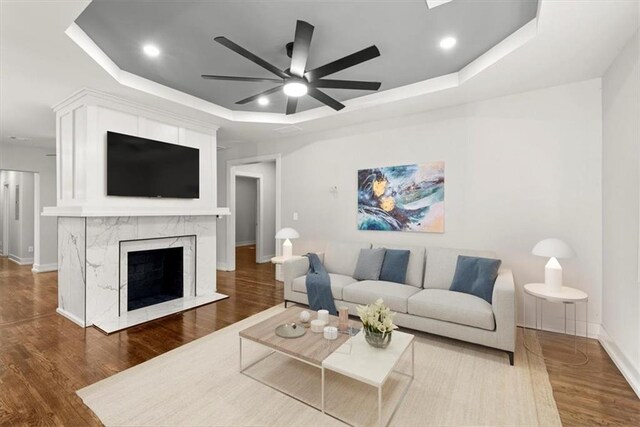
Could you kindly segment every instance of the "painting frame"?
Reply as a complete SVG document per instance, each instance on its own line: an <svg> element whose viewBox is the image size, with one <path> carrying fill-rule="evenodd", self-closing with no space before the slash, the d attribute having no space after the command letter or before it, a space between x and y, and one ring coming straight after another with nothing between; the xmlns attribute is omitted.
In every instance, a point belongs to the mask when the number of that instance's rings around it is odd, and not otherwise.
<svg viewBox="0 0 640 427"><path fill-rule="evenodd" d="M360 169L357 172L357 229L364 231L398 231L432 233L444 233L445 203L445 161L434 161L430 162Z"/></svg>

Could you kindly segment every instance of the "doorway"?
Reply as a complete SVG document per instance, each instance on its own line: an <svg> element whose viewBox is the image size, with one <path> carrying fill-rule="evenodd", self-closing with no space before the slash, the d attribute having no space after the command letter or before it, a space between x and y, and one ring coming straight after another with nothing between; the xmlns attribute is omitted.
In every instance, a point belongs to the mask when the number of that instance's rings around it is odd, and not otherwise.
<svg viewBox="0 0 640 427"><path fill-rule="evenodd" d="M237 225L238 219L245 221L246 209L255 210L255 242L255 263L269 263L271 258L279 253L275 238L275 234L280 224L280 155L274 155L256 158L227 161L227 203L231 212L226 225L226 264L222 269L229 271L236 271L236 251L243 246L236 245L243 242L244 236L240 240ZM240 201L237 194L239 177L252 179L256 187L255 207L242 208L244 202ZM243 181L242 186L248 187ZM245 229L251 226L245 225Z"/></svg>
<svg viewBox="0 0 640 427"><path fill-rule="evenodd" d="M36 173L10 170L0 170L0 254L7 257L11 261L20 265L30 265L34 263L34 257L37 251L36 244L36 214L39 210L39 195L37 182L39 177Z"/></svg>
<svg viewBox="0 0 640 427"><path fill-rule="evenodd" d="M261 223L264 219L262 210L261 209L264 204L262 186L263 175L239 171L236 175L236 219L235 223L236 243L236 253L242 251L244 255L247 251L253 252L253 256L256 264L262 262L261 255L264 251L264 244L261 231Z"/></svg>

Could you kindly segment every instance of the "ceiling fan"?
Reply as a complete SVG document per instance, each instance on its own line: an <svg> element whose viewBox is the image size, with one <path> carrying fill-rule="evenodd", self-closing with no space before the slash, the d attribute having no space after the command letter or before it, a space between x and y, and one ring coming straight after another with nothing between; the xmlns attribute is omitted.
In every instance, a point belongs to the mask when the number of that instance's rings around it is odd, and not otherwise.
<svg viewBox="0 0 640 427"><path fill-rule="evenodd" d="M278 78L265 78L211 75L201 75L205 79L252 82L277 82L277 86L236 102L236 104L246 104L274 93L282 89L287 96L286 115L294 114L297 108L298 98L307 94L337 111L346 106L323 92L319 88L367 90L376 91L381 86L381 82L324 79L322 78L380 56L378 48L374 45L309 71L306 68L314 26L304 21L297 20L294 42L287 43L287 54L291 59L290 69L282 70L262 59L223 36L217 37L213 40L219 43L274 74Z"/></svg>

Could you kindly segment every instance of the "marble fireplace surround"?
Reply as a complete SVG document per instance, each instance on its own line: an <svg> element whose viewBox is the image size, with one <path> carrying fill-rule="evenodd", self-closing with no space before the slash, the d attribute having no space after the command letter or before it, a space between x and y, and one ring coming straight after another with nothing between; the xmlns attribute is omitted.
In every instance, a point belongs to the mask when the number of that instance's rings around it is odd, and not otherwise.
<svg viewBox="0 0 640 427"><path fill-rule="evenodd" d="M59 269L59 313L84 327L93 326L109 333L228 297L216 292L216 241L215 237L216 216L176 216L58 217ZM148 249L166 245L183 246L184 270L189 270L184 297L128 312L122 310L121 302L123 289L122 277L122 246L125 251L143 247Z"/></svg>
<svg viewBox="0 0 640 427"><path fill-rule="evenodd" d="M195 255L197 251L196 244L196 235L188 236L176 236L161 238L120 241L120 279L119 283L120 291L119 308L120 316L128 314L128 277L129 275L128 256L130 252L165 249L168 248L182 248L183 266L183 297L196 297L196 259Z"/></svg>

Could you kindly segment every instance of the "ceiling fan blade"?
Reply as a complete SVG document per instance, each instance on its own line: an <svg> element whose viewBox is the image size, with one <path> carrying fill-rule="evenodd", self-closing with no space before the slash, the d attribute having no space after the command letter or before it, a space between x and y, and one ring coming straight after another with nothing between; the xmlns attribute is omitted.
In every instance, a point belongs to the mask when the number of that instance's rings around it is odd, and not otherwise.
<svg viewBox="0 0 640 427"><path fill-rule="evenodd" d="M281 90L282 86L280 85L257 94L241 100L236 102L236 104L245 104L253 101L259 98L259 97L268 95L276 92L280 90Z"/></svg>
<svg viewBox="0 0 640 427"><path fill-rule="evenodd" d="M306 65L309 53L310 45L314 29L314 26L304 21L298 20L297 22L290 69L292 75L302 78L304 75Z"/></svg>
<svg viewBox="0 0 640 427"><path fill-rule="evenodd" d="M201 75L201 77L205 79L218 80L238 81L249 82L270 82L279 83L283 82L283 79L267 78L246 77L234 76L209 75Z"/></svg>
<svg viewBox="0 0 640 427"><path fill-rule="evenodd" d="M381 82L361 81L339 80L324 79L314 81L311 85L317 88L328 88L343 89L366 90L370 90L375 91L379 89L381 85Z"/></svg>
<svg viewBox="0 0 640 427"><path fill-rule="evenodd" d="M314 98L337 111L342 109L346 106L344 105L333 98L327 95L323 92L314 87L310 86L308 88L308 94Z"/></svg>
<svg viewBox="0 0 640 427"><path fill-rule="evenodd" d="M313 82L323 77L367 61L380 56L380 52L376 46L372 44L372 46L337 60L305 73L305 77L309 82Z"/></svg>
<svg viewBox="0 0 640 427"><path fill-rule="evenodd" d="M220 36L213 39L217 42L239 54L251 61L281 78L284 79L290 77L284 73L284 72L273 65L264 60L245 49L223 36Z"/></svg>
<svg viewBox="0 0 640 427"><path fill-rule="evenodd" d="M294 97L288 97L286 109L286 115L295 114L297 107L298 102L298 98Z"/></svg>

